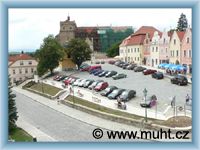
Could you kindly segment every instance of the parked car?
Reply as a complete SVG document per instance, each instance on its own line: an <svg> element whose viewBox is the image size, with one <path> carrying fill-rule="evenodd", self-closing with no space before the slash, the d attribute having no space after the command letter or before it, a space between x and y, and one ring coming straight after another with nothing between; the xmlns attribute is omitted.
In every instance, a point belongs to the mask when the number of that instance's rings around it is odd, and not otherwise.
<svg viewBox="0 0 200 150"><path fill-rule="evenodd" d="M146 102L144 101L140 103L140 106L146 108L150 108L156 105L157 103L157 99L156 95L151 95L153 96L147 97Z"/></svg>
<svg viewBox="0 0 200 150"><path fill-rule="evenodd" d="M93 75L97 76L105 70L99 70L97 71L93 74Z"/></svg>
<svg viewBox="0 0 200 150"><path fill-rule="evenodd" d="M115 80L123 78L126 78L127 76L128 75L121 73L123 74L118 74L113 76L112 78Z"/></svg>
<svg viewBox="0 0 200 150"><path fill-rule="evenodd" d="M115 71L110 71L104 76L107 77L111 77L117 74L117 72Z"/></svg>
<svg viewBox="0 0 200 150"><path fill-rule="evenodd" d="M60 81L64 80L67 76L65 75L61 75L60 77L55 80Z"/></svg>
<svg viewBox="0 0 200 150"><path fill-rule="evenodd" d="M87 88L94 82L96 81L93 80L88 80L83 84L85 85L82 87Z"/></svg>
<svg viewBox="0 0 200 150"><path fill-rule="evenodd" d="M123 62L119 60L118 60L113 64L117 66L121 63Z"/></svg>
<svg viewBox="0 0 200 150"><path fill-rule="evenodd" d="M94 69L102 69L101 66L102 65L93 65L95 66L90 66L89 70L87 71L90 71Z"/></svg>
<svg viewBox="0 0 200 150"><path fill-rule="evenodd" d="M143 70L143 74L146 75L152 74L156 72L157 72L157 70L147 69L145 70Z"/></svg>
<svg viewBox="0 0 200 150"><path fill-rule="evenodd" d="M69 82L70 85L74 85L72 84L77 80L79 79L75 77Z"/></svg>
<svg viewBox="0 0 200 150"><path fill-rule="evenodd" d="M78 86L78 84L83 80L81 79L77 79L77 80L73 82L73 86Z"/></svg>
<svg viewBox="0 0 200 150"><path fill-rule="evenodd" d="M82 63L79 68L84 68L90 66L86 63Z"/></svg>
<svg viewBox="0 0 200 150"><path fill-rule="evenodd" d="M61 75L55 75L53 78L53 80L57 80L60 76Z"/></svg>
<svg viewBox="0 0 200 150"><path fill-rule="evenodd" d="M141 66L137 66L139 67L135 67L134 70L136 72L141 72L145 70L147 68L145 68Z"/></svg>
<svg viewBox="0 0 200 150"><path fill-rule="evenodd" d="M90 65L86 64L88 63L84 63L79 67L80 69L78 70L83 71L88 71L90 69Z"/></svg>
<svg viewBox="0 0 200 150"><path fill-rule="evenodd" d="M92 74L93 74L99 70L102 70L100 69L92 69L94 70L90 70L89 73Z"/></svg>
<svg viewBox="0 0 200 150"><path fill-rule="evenodd" d="M102 80L98 80L94 82L88 87L90 90L94 89L97 84L101 82L105 82Z"/></svg>
<svg viewBox="0 0 200 150"><path fill-rule="evenodd" d="M102 96L108 96L108 94L109 94L114 90L118 88L115 86L110 86L108 87L103 91L101 93Z"/></svg>
<svg viewBox="0 0 200 150"><path fill-rule="evenodd" d="M176 75L175 77L171 79L171 83L174 84L183 85L187 85L188 83L188 81L186 77L182 75Z"/></svg>
<svg viewBox="0 0 200 150"><path fill-rule="evenodd" d="M116 89L112 91L107 97L110 99L115 99L124 91L126 90L124 89Z"/></svg>
<svg viewBox="0 0 200 150"><path fill-rule="evenodd" d="M161 79L165 78L164 77L163 73L161 72L156 72L152 74L152 78Z"/></svg>
<svg viewBox="0 0 200 150"><path fill-rule="evenodd" d="M121 66L119 65L124 63L122 61L119 61L115 62L116 67L117 66Z"/></svg>
<svg viewBox="0 0 200 150"><path fill-rule="evenodd" d="M101 73L97 75L100 77L102 77L106 75L109 71L104 71Z"/></svg>
<svg viewBox="0 0 200 150"><path fill-rule="evenodd" d="M131 70L132 70L138 65L134 64L131 64L127 66L126 69Z"/></svg>
<svg viewBox="0 0 200 150"><path fill-rule="evenodd" d="M83 87L84 85L87 81L87 79L82 79L78 84L79 87Z"/></svg>
<svg viewBox="0 0 200 150"><path fill-rule="evenodd" d="M108 62L109 64L113 64L117 61L111 60L109 60Z"/></svg>
<svg viewBox="0 0 200 150"><path fill-rule="evenodd" d="M96 91L100 91L106 89L108 87L108 83L106 82L101 82L97 84L94 89Z"/></svg>
<svg viewBox="0 0 200 150"><path fill-rule="evenodd" d="M128 63L124 63L122 66L123 69L126 69L127 66L131 64Z"/></svg>
<svg viewBox="0 0 200 150"><path fill-rule="evenodd" d="M136 93L136 91L134 90L125 90L125 92L124 90L120 96L119 95L120 100L124 101L128 101L134 97L135 97Z"/></svg>
<svg viewBox="0 0 200 150"><path fill-rule="evenodd" d="M68 79L64 80L64 84L66 85L70 85L69 84L73 78L74 77L69 77Z"/></svg>
<svg viewBox="0 0 200 150"><path fill-rule="evenodd" d="M127 64L129 63L123 62L119 64L119 68L120 66L121 68L125 65L129 65Z"/></svg>
<svg viewBox="0 0 200 150"><path fill-rule="evenodd" d="M99 63L104 64L105 64L105 60L104 62L103 60Z"/></svg>

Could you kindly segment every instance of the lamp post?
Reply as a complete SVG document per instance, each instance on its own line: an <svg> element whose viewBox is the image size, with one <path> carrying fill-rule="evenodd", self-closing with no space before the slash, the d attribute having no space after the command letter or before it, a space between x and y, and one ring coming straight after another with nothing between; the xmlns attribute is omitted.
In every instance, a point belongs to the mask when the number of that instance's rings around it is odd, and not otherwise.
<svg viewBox="0 0 200 150"><path fill-rule="evenodd" d="M73 94L73 107L74 105L74 86L72 84Z"/></svg>
<svg viewBox="0 0 200 150"><path fill-rule="evenodd" d="M148 92L146 88L143 90L145 102L145 105L147 105L146 100L147 92ZM145 107L145 122L147 122L147 107Z"/></svg>

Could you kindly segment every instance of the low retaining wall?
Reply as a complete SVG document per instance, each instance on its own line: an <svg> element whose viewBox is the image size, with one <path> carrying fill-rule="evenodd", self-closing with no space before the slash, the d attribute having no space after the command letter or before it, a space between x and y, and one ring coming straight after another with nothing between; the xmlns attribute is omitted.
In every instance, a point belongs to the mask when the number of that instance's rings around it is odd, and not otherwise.
<svg viewBox="0 0 200 150"><path fill-rule="evenodd" d="M189 131L187 130L191 131L191 127L185 128L174 128L160 125L156 124L153 124L153 123L149 121L150 122L145 123L143 118L142 118L139 120L134 119L130 118L123 117L111 114L110 114L96 110L90 108L74 103L71 102L66 100L62 100L61 103L70 107L72 107L76 109L90 114L101 118L117 122L121 123L125 123L125 124L134 126L140 128L144 128L152 130L160 130L162 128L163 131L169 131L167 130L171 129L171 132L174 133L179 130L184 131L184 130Z"/></svg>

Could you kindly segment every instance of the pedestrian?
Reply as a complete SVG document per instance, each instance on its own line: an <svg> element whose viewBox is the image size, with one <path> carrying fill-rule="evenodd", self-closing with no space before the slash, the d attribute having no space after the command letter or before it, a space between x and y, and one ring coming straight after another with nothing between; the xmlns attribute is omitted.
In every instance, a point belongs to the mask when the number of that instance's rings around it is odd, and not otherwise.
<svg viewBox="0 0 200 150"><path fill-rule="evenodd" d="M60 99L58 95L57 99L57 103L59 106L60 102Z"/></svg>
<svg viewBox="0 0 200 150"><path fill-rule="evenodd" d="M186 103L189 102L190 98L189 94L187 94L186 97Z"/></svg>

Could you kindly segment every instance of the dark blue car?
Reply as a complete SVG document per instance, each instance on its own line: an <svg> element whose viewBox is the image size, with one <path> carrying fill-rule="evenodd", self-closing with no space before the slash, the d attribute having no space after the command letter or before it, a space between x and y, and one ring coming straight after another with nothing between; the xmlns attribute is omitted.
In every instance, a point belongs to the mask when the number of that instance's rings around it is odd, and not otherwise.
<svg viewBox="0 0 200 150"><path fill-rule="evenodd" d="M95 72L94 75L97 76L105 70L99 70Z"/></svg>
<svg viewBox="0 0 200 150"><path fill-rule="evenodd" d="M90 74L93 74L98 71L102 69L94 69L90 71Z"/></svg>

